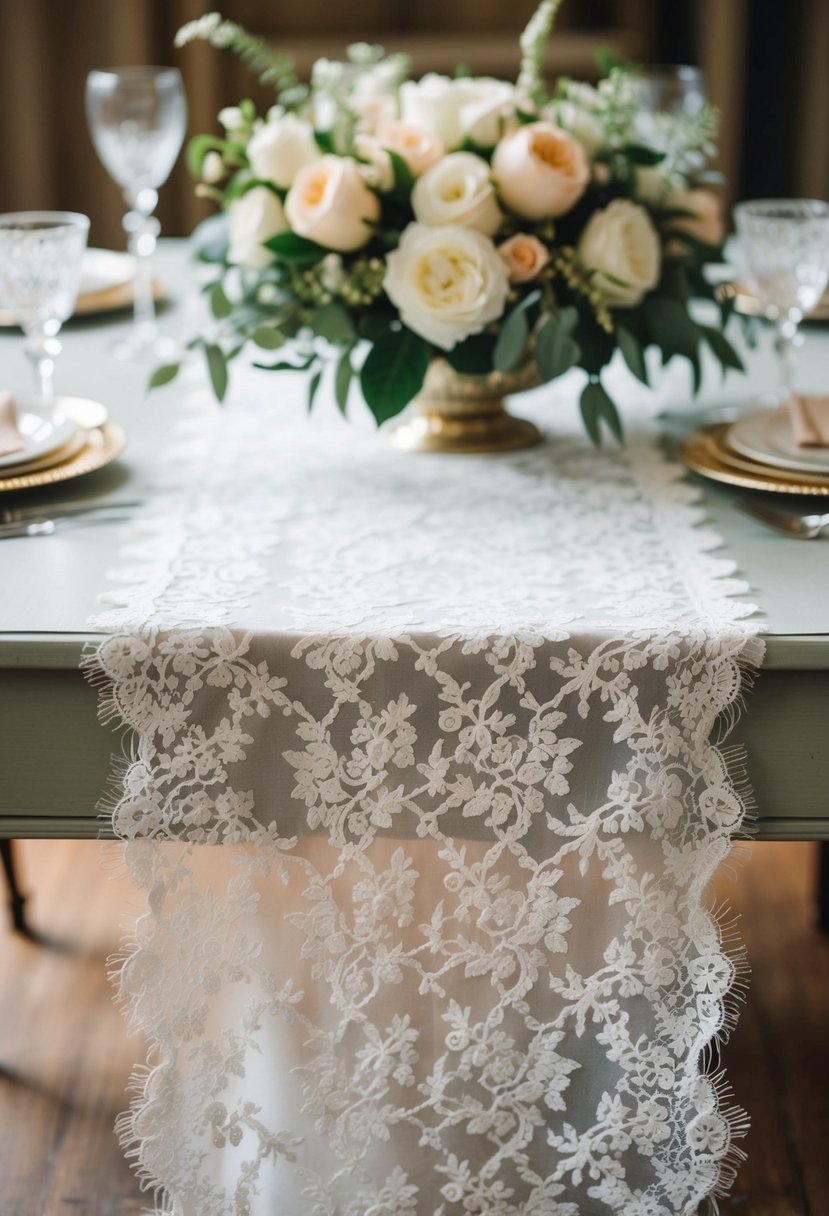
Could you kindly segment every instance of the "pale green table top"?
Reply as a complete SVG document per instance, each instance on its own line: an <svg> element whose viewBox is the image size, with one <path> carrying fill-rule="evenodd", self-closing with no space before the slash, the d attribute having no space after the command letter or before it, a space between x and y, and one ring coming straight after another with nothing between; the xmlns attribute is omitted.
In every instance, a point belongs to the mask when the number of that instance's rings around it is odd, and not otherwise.
<svg viewBox="0 0 829 1216"><path fill-rule="evenodd" d="M77 731L84 741L79 753L93 766L79 786L50 811L54 788L43 773L22 773L26 763L11 766L0 757L0 833L10 834L33 815L39 818L41 835L60 817L79 822L94 814L89 802L103 744L95 742L94 707L80 687L77 665L89 618L118 550L118 526L108 525L73 530L50 538L0 541L0 743L25 749L28 738L44 729L53 738ZM712 523L724 539L765 618L768 646L766 668L745 720L746 738L762 773L752 772L763 816L777 824L784 817L802 826L787 833L771 828L767 834L820 834L801 825L815 816L829 826L829 758L823 763L823 729L829 718L829 536L810 543L780 537L734 511L732 491L707 483L705 501ZM130 436L125 457L107 469L43 493L37 502L143 497L154 450L170 426L171 394L146 394L147 368L117 362L108 349L130 320L121 314L75 321L65 328L57 375L59 392L101 399ZM666 424L675 436L709 412L738 403L775 381L775 362L766 337L751 355L751 376L731 375L723 386L718 374L710 374L700 400L691 405L684 370L669 376ZM158 271L171 301L161 317L165 329L190 336L197 315L188 299L194 276L185 242L164 242ZM806 327L799 380L805 389L829 390L829 329ZM0 385L26 391L30 382L18 332L0 331ZM781 721L787 723L789 752L771 766L766 755ZM793 779L800 792L788 797ZM79 727L77 714L90 719Z"/></svg>

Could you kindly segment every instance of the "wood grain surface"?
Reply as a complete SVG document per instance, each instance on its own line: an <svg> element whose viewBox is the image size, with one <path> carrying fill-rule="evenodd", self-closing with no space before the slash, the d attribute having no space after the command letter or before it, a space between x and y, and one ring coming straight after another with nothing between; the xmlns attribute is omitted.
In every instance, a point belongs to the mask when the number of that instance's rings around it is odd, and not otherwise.
<svg viewBox="0 0 829 1216"><path fill-rule="evenodd" d="M26 841L16 847L23 880L29 892L31 921L43 938L40 944L15 937L0 923L0 1206L3 1216L136 1216L145 1204L111 1130L116 1115L126 1104L125 1089L132 1064L144 1057L141 1042L128 1038L106 978L105 958L117 948L120 931L141 908L140 899L116 862L113 846L81 841ZM763 843L740 847L749 854L733 879L726 870L718 876L711 898L728 901L739 915L753 968L752 989L737 1030L724 1056L736 1097L750 1112L753 1126L744 1145L749 1154L721 1216L822 1216L829 1211L829 1160L825 1148L829 1131L829 940L814 929L816 846L810 843Z"/></svg>

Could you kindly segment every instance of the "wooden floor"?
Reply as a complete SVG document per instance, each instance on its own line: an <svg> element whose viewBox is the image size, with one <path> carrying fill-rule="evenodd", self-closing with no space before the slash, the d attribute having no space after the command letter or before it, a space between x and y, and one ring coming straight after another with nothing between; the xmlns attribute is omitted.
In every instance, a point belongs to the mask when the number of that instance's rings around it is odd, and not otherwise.
<svg viewBox="0 0 829 1216"><path fill-rule="evenodd" d="M104 858L108 847L90 843L25 842L17 848L26 885L33 894L31 920L44 937L43 945L29 943L0 927L0 1213L4 1216L138 1216L144 1204L112 1133L113 1119L125 1104L124 1091L130 1068L142 1055L141 1043L128 1039L105 977L105 958L117 947L123 917L133 915L139 904L126 879ZM829 1208L829 940L814 933L812 909L814 846L805 844L755 845L735 882L724 873L717 881L717 897L727 898L740 913L754 971L751 994L725 1059L738 1099L751 1113L754 1127L745 1143L749 1156L724 1211L729 1216L826 1216Z"/></svg>

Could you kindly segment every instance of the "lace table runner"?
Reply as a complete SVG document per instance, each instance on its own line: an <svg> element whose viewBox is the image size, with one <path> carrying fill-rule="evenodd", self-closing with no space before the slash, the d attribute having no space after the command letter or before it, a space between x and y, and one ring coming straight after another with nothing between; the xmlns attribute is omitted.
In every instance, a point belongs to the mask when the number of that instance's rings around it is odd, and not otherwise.
<svg viewBox="0 0 829 1216"><path fill-rule="evenodd" d="M101 689L103 717L132 727L135 745L112 816L132 874L149 898L117 977L121 995L151 1048L120 1130L161 1212L184 1216L657 1216L694 1213L700 1200L724 1192L734 1173L743 1121L721 1078L706 1071L709 1044L731 1026L744 967L741 952L702 901L705 887L747 812L737 761L716 741L763 649L730 562L712 554L719 539L701 527L694 492L661 453L652 421L633 410L625 453L600 454L583 438L568 384L522 398L521 406L552 432L548 445L507 457L438 457L394 453L374 433L304 416L288 380L246 382L224 414L193 398L151 504L137 521L95 627L109 633L86 663Z"/></svg>

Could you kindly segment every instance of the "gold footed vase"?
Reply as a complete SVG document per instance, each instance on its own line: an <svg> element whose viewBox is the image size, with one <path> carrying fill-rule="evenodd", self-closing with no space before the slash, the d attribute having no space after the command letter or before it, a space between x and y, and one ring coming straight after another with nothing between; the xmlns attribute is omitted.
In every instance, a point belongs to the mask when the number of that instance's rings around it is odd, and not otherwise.
<svg viewBox="0 0 829 1216"><path fill-rule="evenodd" d="M402 415L384 428L390 442L397 448L408 451L451 453L505 452L535 445L543 439L542 432L532 423L511 415L504 407L504 396L537 386L540 382L535 361L529 361L514 372L483 375L464 375L457 372L441 357L431 362L422 390Z"/></svg>

